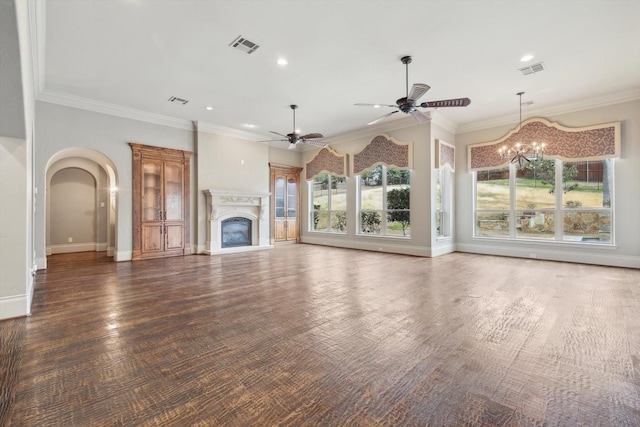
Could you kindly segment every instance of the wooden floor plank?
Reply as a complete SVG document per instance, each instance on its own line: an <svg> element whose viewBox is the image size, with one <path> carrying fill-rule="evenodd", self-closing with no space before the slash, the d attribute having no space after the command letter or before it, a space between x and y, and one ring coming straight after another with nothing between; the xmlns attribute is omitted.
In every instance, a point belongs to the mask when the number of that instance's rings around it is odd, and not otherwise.
<svg viewBox="0 0 640 427"><path fill-rule="evenodd" d="M565 425L640 426L640 270L455 253L432 259L299 244L279 246L272 250L216 256L192 256L133 262L113 263L101 253L60 254L49 257L47 271L38 272L31 317L0 322L0 426L164 426L467 425Z"/></svg>

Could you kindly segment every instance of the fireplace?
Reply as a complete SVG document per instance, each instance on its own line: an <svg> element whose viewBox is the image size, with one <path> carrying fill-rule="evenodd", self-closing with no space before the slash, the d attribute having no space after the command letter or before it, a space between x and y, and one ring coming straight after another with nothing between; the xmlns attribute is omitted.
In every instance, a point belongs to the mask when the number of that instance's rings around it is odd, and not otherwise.
<svg viewBox="0 0 640 427"><path fill-rule="evenodd" d="M221 221L221 247L225 248L243 246L250 246L252 242L251 237L251 220L243 217L234 217Z"/></svg>
<svg viewBox="0 0 640 427"><path fill-rule="evenodd" d="M217 190L203 190L206 198L207 218L206 243L204 253L211 255L274 248L270 243L269 210L269 199L270 193L253 193Z"/></svg>

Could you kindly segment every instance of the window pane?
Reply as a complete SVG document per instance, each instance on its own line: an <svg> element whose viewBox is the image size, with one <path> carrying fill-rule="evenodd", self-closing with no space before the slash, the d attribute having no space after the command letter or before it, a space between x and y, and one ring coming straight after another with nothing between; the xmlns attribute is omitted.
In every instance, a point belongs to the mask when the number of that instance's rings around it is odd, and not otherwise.
<svg viewBox="0 0 640 427"><path fill-rule="evenodd" d="M555 160L540 160L538 161L533 161L517 171L516 180L516 209L553 209L555 206L554 183L555 175Z"/></svg>
<svg viewBox="0 0 640 427"><path fill-rule="evenodd" d="M330 190L331 206L331 210L346 210L346 178L342 177L330 176L331 189Z"/></svg>
<svg viewBox="0 0 640 427"><path fill-rule="evenodd" d="M565 162L563 169L563 207L568 208L585 208L611 207L610 171L610 159L595 161Z"/></svg>
<svg viewBox="0 0 640 427"><path fill-rule="evenodd" d="M565 210L563 213L563 236L564 240L577 241L589 241L610 242L611 238L610 234L611 230L611 214L609 210L595 210L591 211L577 210Z"/></svg>
<svg viewBox="0 0 640 427"><path fill-rule="evenodd" d="M381 234L381 212L373 211L361 211L361 232L369 234Z"/></svg>
<svg viewBox="0 0 640 427"><path fill-rule="evenodd" d="M390 210L387 214L387 221L386 234L392 236L410 236L410 211L406 210Z"/></svg>
<svg viewBox="0 0 640 427"><path fill-rule="evenodd" d="M476 205L477 209L500 209L509 210L509 168L477 172L476 179Z"/></svg>
<svg viewBox="0 0 640 427"><path fill-rule="evenodd" d="M362 210L383 210L382 177L382 165L377 166L365 171L361 174L360 199L361 204L360 206Z"/></svg>
<svg viewBox="0 0 640 427"><path fill-rule="evenodd" d="M509 237L509 213L507 212L495 211L497 212L476 212L476 236L489 237Z"/></svg>
<svg viewBox="0 0 640 427"><path fill-rule="evenodd" d="M345 232L347 226L346 215L346 211L331 211L331 230L337 232Z"/></svg>
<svg viewBox="0 0 640 427"><path fill-rule="evenodd" d="M313 230L320 231L327 231L328 227L328 211L322 211L314 210L313 215Z"/></svg>
<svg viewBox="0 0 640 427"><path fill-rule="evenodd" d="M393 187L388 186L405 186L410 184L410 170L402 170L394 168L387 168L387 173L386 173L388 189Z"/></svg>
<svg viewBox="0 0 640 427"><path fill-rule="evenodd" d="M313 185L312 189L313 193L313 208L316 210L324 210L328 209L328 200L329 196L328 185L328 174L323 174L316 177L313 181Z"/></svg>
<svg viewBox="0 0 640 427"><path fill-rule="evenodd" d="M555 212L547 210L527 210L523 211L516 211L516 236L520 238L551 239L555 239Z"/></svg>

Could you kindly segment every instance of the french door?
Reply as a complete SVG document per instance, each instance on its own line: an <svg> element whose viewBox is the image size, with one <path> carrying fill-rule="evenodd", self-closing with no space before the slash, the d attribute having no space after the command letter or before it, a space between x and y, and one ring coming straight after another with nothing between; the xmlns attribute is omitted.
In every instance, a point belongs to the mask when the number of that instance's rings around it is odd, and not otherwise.
<svg viewBox="0 0 640 427"><path fill-rule="evenodd" d="M297 242L299 238L299 230L300 224L299 220L300 174L302 168L270 164L271 176L271 238L272 242Z"/></svg>

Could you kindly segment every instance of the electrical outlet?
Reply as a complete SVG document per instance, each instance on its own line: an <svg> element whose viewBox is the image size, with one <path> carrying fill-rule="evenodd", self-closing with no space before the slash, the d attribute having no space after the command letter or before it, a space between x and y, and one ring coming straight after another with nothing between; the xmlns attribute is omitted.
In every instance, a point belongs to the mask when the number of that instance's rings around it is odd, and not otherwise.
<svg viewBox="0 0 640 427"><path fill-rule="evenodd" d="M68 243L72 243L73 242L73 238L72 237L68 237Z"/></svg>

